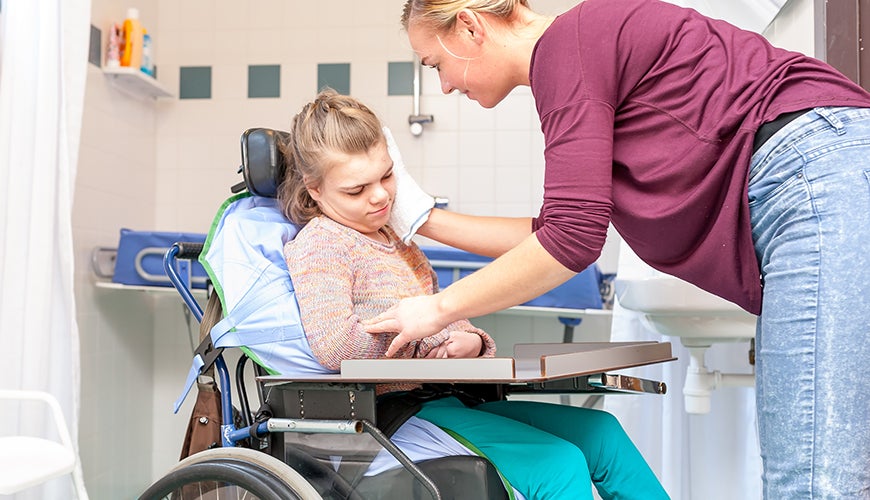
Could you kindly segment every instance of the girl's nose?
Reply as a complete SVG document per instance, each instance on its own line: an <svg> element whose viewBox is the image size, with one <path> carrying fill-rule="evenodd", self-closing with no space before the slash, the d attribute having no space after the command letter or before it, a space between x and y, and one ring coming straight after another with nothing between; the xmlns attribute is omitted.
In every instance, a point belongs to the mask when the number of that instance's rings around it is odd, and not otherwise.
<svg viewBox="0 0 870 500"><path fill-rule="evenodd" d="M371 198L371 203L377 205L382 204L384 200L390 198L390 193L382 183L378 183L372 191Z"/></svg>

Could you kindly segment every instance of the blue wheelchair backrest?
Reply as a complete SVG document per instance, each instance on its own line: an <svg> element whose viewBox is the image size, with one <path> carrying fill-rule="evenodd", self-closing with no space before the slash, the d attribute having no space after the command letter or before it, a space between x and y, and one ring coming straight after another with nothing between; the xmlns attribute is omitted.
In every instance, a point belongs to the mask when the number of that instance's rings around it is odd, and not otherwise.
<svg viewBox="0 0 870 500"><path fill-rule="evenodd" d="M297 374L330 373L314 357L304 333L294 289L283 255L283 246L295 236L299 228L284 217L276 198L277 190L284 175L284 159L279 145L286 133L267 129L248 129L242 136L242 164L240 169L245 181L234 187L232 191L243 191L232 196L223 203L214 219L199 259L212 281L221 303L224 317L209 330L214 348L238 347L271 374ZM203 361L194 359L184 392L175 405L176 412L199 373Z"/></svg>

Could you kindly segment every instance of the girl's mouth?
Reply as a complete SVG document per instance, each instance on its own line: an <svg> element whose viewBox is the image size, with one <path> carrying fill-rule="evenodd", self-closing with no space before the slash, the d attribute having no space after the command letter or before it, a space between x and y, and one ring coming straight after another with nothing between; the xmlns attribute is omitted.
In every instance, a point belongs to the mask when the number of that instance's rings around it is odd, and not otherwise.
<svg viewBox="0 0 870 500"><path fill-rule="evenodd" d="M383 207L373 212L372 211L372 215L377 216L383 215L385 213L389 211L390 205L388 204Z"/></svg>

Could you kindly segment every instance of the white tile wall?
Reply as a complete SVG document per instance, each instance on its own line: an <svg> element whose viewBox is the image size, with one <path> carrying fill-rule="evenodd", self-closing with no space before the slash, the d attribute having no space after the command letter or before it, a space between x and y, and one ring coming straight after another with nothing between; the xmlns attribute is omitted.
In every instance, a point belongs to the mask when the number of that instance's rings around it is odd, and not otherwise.
<svg viewBox="0 0 870 500"><path fill-rule="evenodd" d="M453 97L459 101L459 129L464 132L472 132L479 131L488 133L496 129L496 114L490 109L483 108L474 101L459 95ZM427 69L423 72L427 79L435 79L436 71L431 69Z"/></svg>
<svg viewBox="0 0 870 500"><path fill-rule="evenodd" d="M814 16L814 0L789 0L764 32L764 36L775 45L790 50L798 51L811 56L820 57L816 54L815 38L821 34L815 27Z"/></svg>
<svg viewBox="0 0 870 500"><path fill-rule="evenodd" d="M179 65L212 65L212 100L149 100L127 96L109 84L98 69L90 67L74 215L79 319L83 345L82 448L86 480L94 498L132 498L176 461L189 408L174 416L169 410L189 366L188 330L176 297L95 289L89 267L90 248L116 245L119 228L205 232L230 186L238 181L239 137L244 128L258 126L286 128L292 115L315 93L317 63L351 62L351 91L370 105L393 131L412 174L429 191L449 198L452 209L470 213L512 216L534 216L541 203L543 179L543 141L529 90L517 89L496 108L488 111L458 95L442 95L435 71L423 69L421 112L435 116L420 138L410 135L407 122L413 104L410 96L386 96L388 61L411 61L412 53L398 23L403 0L364 2L356 0L289 2L282 0L138 0L143 22L153 37L159 80L177 94ZM521 340L560 340L563 326L554 319L496 315L475 320L482 327L494 332L504 347ZM247 99L247 68L249 64L281 64L281 99ZM128 3L117 0L93 0L93 23L103 29L124 16ZM599 338L610 329L608 321L585 321L577 330L577 338ZM558 13L574 4L573 0L539 0L532 5L541 12ZM607 272L615 271L615 250L606 250L601 262ZM790 27L774 25L778 36Z"/></svg>
<svg viewBox="0 0 870 500"><path fill-rule="evenodd" d="M495 137L492 128L488 130L487 129L471 127L465 128L463 123L458 139L459 159L459 166L495 166ZM467 183L471 189L479 181L484 179L470 178ZM460 123L462 123L463 118L460 112Z"/></svg>

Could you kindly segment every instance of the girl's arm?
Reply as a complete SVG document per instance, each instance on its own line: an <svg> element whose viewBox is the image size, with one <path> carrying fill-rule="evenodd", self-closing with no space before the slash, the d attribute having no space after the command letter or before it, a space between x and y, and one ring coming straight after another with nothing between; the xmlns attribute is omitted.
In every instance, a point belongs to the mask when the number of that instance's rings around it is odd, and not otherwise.
<svg viewBox="0 0 870 500"><path fill-rule="evenodd" d="M339 371L342 359L382 358L393 335L378 336L369 334L363 327L362 320L354 311L353 297L355 280L352 265L352 246L327 235L319 238L298 238L285 246L285 256L299 305L303 327L313 354L320 364L329 369ZM410 358L417 343L403 346L397 356Z"/></svg>

